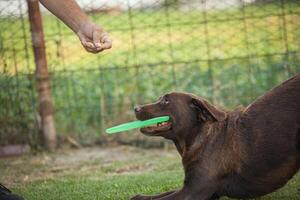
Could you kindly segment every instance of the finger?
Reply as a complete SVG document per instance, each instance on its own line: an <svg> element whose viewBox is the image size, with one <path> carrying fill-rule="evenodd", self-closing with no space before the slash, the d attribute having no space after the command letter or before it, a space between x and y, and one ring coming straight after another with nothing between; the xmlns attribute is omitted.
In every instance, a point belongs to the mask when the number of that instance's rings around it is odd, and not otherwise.
<svg viewBox="0 0 300 200"><path fill-rule="evenodd" d="M94 29L93 34L93 44L94 44L96 48L100 48L101 46L100 40L101 38L101 30L97 29Z"/></svg>
<svg viewBox="0 0 300 200"><path fill-rule="evenodd" d="M102 47L104 49L110 49L112 46L112 41L108 35L107 33L104 33L102 36L101 40L102 44L101 48Z"/></svg>
<svg viewBox="0 0 300 200"><path fill-rule="evenodd" d="M86 50L91 53L98 53L104 50L102 49L93 48L85 47Z"/></svg>
<svg viewBox="0 0 300 200"><path fill-rule="evenodd" d="M88 40L87 39L83 34L79 32L78 35L81 42L84 47L95 48L94 44L90 41Z"/></svg>
<svg viewBox="0 0 300 200"><path fill-rule="evenodd" d="M84 48L89 52L93 53L97 53L102 51L105 50L101 47L98 48L94 46L94 44L90 42L86 42L85 46L83 43Z"/></svg>
<svg viewBox="0 0 300 200"><path fill-rule="evenodd" d="M96 49L96 48L92 42L85 41L87 42L82 42L82 45L85 47L89 48Z"/></svg>
<svg viewBox="0 0 300 200"><path fill-rule="evenodd" d="M103 43L102 45L102 49L110 49L112 46L112 44L110 43Z"/></svg>
<svg viewBox="0 0 300 200"><path fill-rule="evenodd" d="M81 42L84 47L87 48L85 47L90 48L96 48L93 43L89 42Z"/></svg>
<svg viewBox="0 0 300 200"><path fill-rule="evenodd" d="M88 46L84 46L84 48L89 52L91 52L95 51L95 48L90 47Z"/></svg>

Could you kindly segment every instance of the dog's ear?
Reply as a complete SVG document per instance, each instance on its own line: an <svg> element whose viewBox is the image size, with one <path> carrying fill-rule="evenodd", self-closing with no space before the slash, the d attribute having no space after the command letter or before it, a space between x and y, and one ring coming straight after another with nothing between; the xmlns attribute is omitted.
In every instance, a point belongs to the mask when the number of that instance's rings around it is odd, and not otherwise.
<svg viewBox="0 0 300 200"><path fill-rule="evenodd" d="M193 96L191 102L191 106L199 111L199 117L202 121L206 121L210 119L214 121L222 121L226 119L226 113L223 111L219 109L218 109L207 101L208 100L202 99L204 98Z"/></svg>

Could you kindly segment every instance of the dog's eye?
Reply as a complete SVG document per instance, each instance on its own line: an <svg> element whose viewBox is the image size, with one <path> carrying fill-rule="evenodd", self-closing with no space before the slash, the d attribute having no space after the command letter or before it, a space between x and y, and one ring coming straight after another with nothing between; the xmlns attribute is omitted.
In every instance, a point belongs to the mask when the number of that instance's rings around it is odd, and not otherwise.
<svg viewBox="0 0 300 200"><path fill-rule="evenodd" d="M164 97L161 101L162 106L163 105L165 105L169 104L169 100L165 98Z"/></svg>

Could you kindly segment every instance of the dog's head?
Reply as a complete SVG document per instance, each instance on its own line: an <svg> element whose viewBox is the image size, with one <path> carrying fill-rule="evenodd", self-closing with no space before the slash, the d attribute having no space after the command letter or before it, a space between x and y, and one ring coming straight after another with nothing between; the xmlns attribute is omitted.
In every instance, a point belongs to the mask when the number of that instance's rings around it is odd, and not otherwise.
<svg viewBox="0 0 300 200"><path fill-rule="evenodd" d="M170 121L161 123L147 127L141 128L141 132L146 135L155 136L162 136L168 139L174 139L185 135L188 130L193 130L194 127L198 127L208 122L223 121L226 117L226 113L218 109L212 105L206 100L200 97L187 93L172 92L164 95L159 98L157 102L141 106L137 106L134 108L137 119L141 120L145 120L156 117L163 116L170 116Z"/></svg>

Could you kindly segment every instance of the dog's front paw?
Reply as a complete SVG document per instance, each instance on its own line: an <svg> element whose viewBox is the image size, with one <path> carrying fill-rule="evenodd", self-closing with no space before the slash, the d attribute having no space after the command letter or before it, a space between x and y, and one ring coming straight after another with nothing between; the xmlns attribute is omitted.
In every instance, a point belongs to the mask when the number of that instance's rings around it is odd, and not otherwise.
<svg viewBox="0 0 300 200"><path fill-rule="evenodd" d="M139 195L139 194L135 196L130 199L131 200L151 200L151 197L149 197L141 195Z"/></svg>

